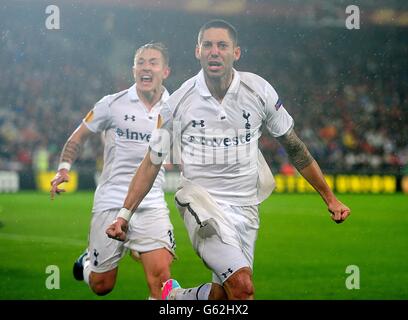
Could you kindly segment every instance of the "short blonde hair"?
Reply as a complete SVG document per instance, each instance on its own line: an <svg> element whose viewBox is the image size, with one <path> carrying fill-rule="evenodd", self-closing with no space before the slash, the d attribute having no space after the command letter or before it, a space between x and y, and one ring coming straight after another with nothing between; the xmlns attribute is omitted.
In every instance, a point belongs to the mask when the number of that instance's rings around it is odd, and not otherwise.
<svg viewBox="0 0 408 320"><path fill-rule="evenodd" d="M148 43L138 48L135 53L134 60L135 60L137 55L143 51L147 49L153 49L159 51L162 55L164 62L164 63L167 67L169 64L169 55L167 47L162 43L160 42L150 42L152 43Z"/></svg>

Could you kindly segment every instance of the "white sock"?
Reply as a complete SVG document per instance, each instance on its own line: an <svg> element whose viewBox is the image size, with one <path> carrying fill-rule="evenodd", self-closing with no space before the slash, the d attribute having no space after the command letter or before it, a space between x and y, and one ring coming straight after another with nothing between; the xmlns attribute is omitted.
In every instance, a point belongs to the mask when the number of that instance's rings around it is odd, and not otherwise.
<svg viewBox="0 0 408 320"><path fill-rule="evenodd" d="M157 300L157 299L150 296L149 295L148 300Z"/></svg>
<svg viewBox="0 0 408 320"><path fill-rule="evenodd" d="M90 260L88 259L86 259L83 264L83 271L84 281L89 287L89 280L91 271L90 266Z"/></svg>
<svg viewBox="0 0 408 320"><path fill-rule="evenodd" d="M211 289L212 284L210 283L206 283L198 287L183 289L177 289L175 290L176 292L174 296L174 300L208 300L208 299Z"/></svg>

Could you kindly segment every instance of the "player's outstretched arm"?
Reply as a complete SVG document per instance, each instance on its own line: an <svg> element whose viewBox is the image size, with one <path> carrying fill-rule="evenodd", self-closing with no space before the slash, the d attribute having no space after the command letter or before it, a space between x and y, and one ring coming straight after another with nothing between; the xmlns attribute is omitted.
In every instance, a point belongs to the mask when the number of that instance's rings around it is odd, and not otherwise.
<svg viewBox="0 0 408 320"><path fill-rule="evenodd" d="M325 180L322 172L318 164L312 156L303 142L298 137L293 129L292 129L283 136L277 138L285 149L292 163L300 173L319 193L325 202L333 220L337 223L343 222L350 214L350 209L337 199Z"/></svg>
<svg viewBox="0 0 408 320"><path fill-rule="evenodd" d="M123 207L120 211L116 220L110 225L106 231L107 236L120 241L124 241L126 237L126 232L128 227L128 223L133 213L150 190L161 167L161 163L157 164L153 163L151 159L151 153L148 151L131 181Z"/></svg>
<svg viewBox="0 0 408 320"><path fill-rule="evenodd" d="M51 195L51 199L53 200L56 194L60 194L61 192L65 192L65 190L58 187L61 183L69 181L69 171L72 165L77 158L84 143L91 132L84 124L81 124L72 134L68 139L63 148L60 158L60 163L58 167L57 172L53 179L50 181L51 187L50 193Z"/></svg>

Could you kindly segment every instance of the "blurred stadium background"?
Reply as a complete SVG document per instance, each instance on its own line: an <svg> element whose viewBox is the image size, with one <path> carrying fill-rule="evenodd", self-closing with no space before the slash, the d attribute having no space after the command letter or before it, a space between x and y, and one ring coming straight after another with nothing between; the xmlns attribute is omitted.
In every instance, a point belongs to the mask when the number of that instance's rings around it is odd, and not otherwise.
<svg viewBox="0 0 408 320"><path fill-rule="evenodd" d="M171 93L184 81L198 72L199 65L194 56L197 30L210 18L224 18L237 26L242 55L236 69L258 73L276 88L289 112L294 116L296 129L326 173L328 181L355 213L348 223L341 226L332 226L318 197L287 162L286 154L275 141L265 134L260 145L277 179L277 193L262 206L262 225L256 252L255 278L259 299L408 299L408 200L408 2L400 1L285 0L173 0L169 1L109 0L53 1L60 14L60 30L46 29L48 1L18 1L0 2L0 299L94 299L86 287L73 282L70 270L73 261L86 244L93 190L101 166L102 148L98 138L91 140L74 167L73 181L68 189L75 192L50 204L46 191L57 164L60 151L65 141L94 103L107 94L123 90L132 84L131 66L135 49L148 41L162 41L169 47L172 73L166 85ZM175 264L174 273L190 286L209 277L190 247L179 217L172 211L178 242L180 260ZM131 261L125 261L117 289L108 299L147 298L141 267L137 271ZM344 285L346 265L361 265L361 290L347 290ZM53 263L61 268L61 290L47 290L44 285L47 275L44 268ZM346 7L352 4L360 8L360 30L346 29ZM174 189L177 173L170 172L167 188L172 209L171 193Z"/></svg>

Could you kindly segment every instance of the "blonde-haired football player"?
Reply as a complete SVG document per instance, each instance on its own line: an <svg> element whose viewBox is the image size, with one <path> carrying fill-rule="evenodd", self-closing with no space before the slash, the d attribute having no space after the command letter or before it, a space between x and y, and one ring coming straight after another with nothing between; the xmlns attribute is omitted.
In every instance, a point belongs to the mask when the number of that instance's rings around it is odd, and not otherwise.
<svg viewBox="0 0 408 320"><path fill-rule="evenodd" d="M86 252L74 263L74 275L77 280L84 280L97 295L105 295L113 289L115 284L119 261L129 248L134 256L138 256L144 268L151 299L160 299L161 286L170 276L170 266L173 260L175 245L172 225L169 218L169 213L162 188L164 180L164 170L161 165L157 172L157 176L152 182L152 188L138 208L137 213L129 222L129 228L125 242L120 242L106 237L105 230L117 216L126 195L132 177L142 161L148 147L152 132L156 125L160 108L169 95L162 83L170 74L168 51L162 43L149 43L139 48L135 54L133 70L135 84L128 89L115 94L106 96L99 101L83 120L81 125L73 132L63 148L57 173L51 183L51 198L63 191L57 186L69 180L69 171L86 139L92 134L103 132L104 138L104 167L95 193L89 237L89 244Z"/></svg>

